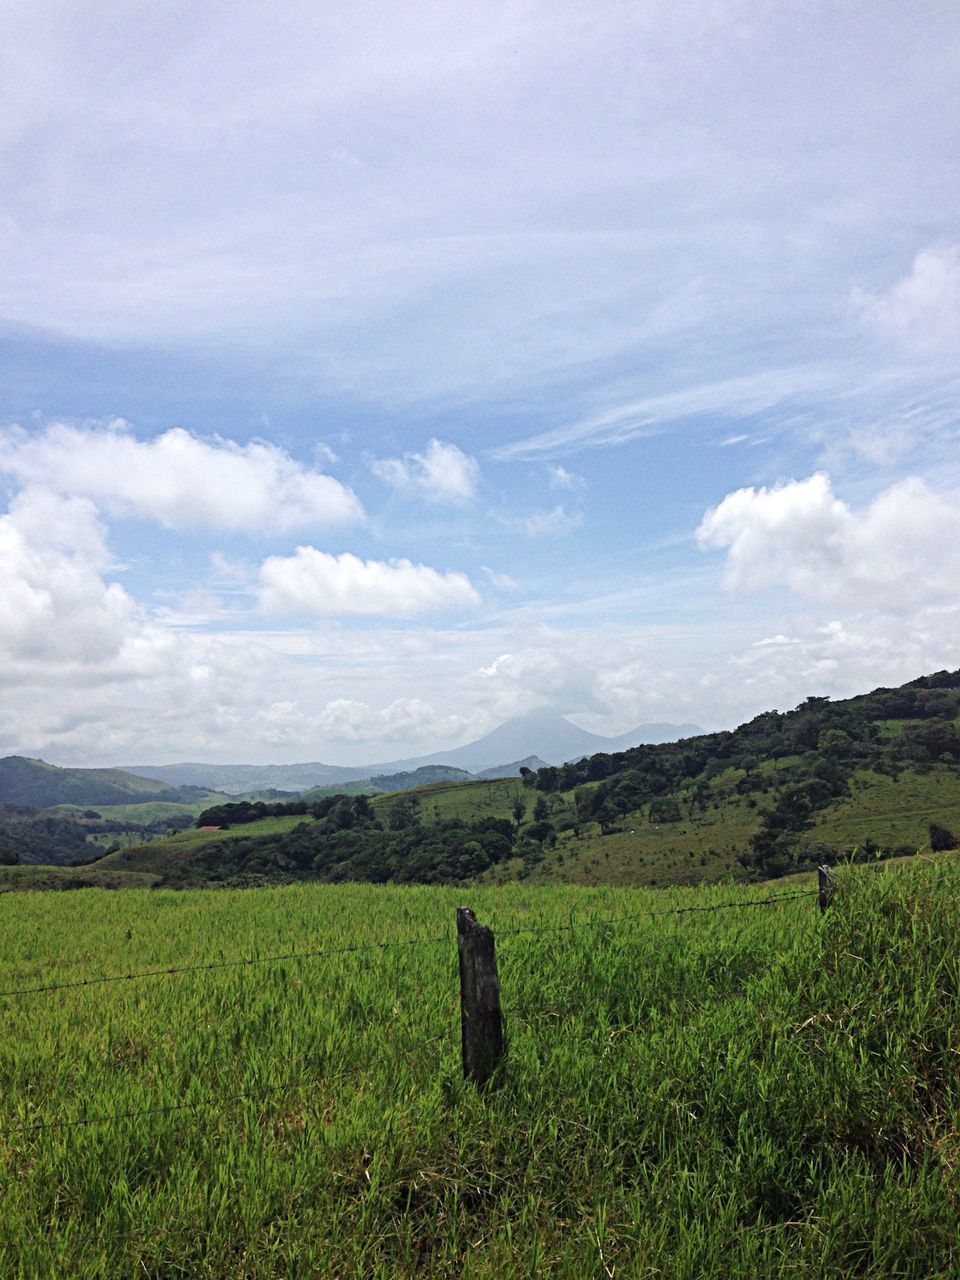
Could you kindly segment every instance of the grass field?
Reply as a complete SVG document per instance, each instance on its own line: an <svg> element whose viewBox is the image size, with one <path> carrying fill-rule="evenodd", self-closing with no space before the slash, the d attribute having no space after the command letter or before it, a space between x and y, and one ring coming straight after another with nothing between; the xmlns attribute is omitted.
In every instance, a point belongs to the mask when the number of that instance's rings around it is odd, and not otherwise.
<svg viewBox="0 0 960 1280"><path fill-rule="evenodd" d="M147 824L159 820L170 820L186 814L195 818L213 803L219 802L222 798L214 793L214 798L201 800L191 803L171 802L160 800L154 800L132 803L110 805L92 806L103 819L122 823ZM57 811L73 816L82 815L90 806L64 804L55 807Z"/></svg>
<svg viewBox="0 0 960 1280"><path fill-rule="evenodd" d="M810 896L760 906L664 915L665 910L752 901L769 891L728 886L660 892L519 885L462 890L306 885L241 892L20 894L0 919L3 991L193 964L226 967L2 997L0 1275L15 1277L434 1277L515 1278L920 1277L957 1274L960 1203L960 1089L958 1083L960 868L956 855L938 860L841 872L832 909L821 919ZM454 908L465 900L497 933L509 1058L501 1089L479 1095L460 1078ZM233 960L319 950L326 954L237 966Z"/></svg>
<svg viewBox="0 0 960 1280"><path fill-rule="evenodd" d="M922 774L913 771L904 778L897 779L867 771L854 775L850 797L838 800L815 824L810 834L813 839L849 844L872 839L886 847L909 845L921 849L927 842L930 821L943 823L953 830L960 831L960 784L955 771L932 769Z"/></svg>

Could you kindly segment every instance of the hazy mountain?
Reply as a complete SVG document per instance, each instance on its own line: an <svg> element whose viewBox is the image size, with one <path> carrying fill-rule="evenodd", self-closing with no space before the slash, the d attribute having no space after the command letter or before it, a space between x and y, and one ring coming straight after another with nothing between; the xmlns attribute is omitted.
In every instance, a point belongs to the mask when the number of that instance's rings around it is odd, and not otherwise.
<svg viewBox="0 0 960 1280"><path fill-rule="evenodd" d="M545 712L535 712L509 720L473 743L424 756L355 767L340 767L317 762L288 765L224 765L189 763L156 766L146 765L124 766L128 772L178 785L204 786L236 795L263 787L294 791L333 786L399 773L409 773L429 765L448 765L476 775L496 770L500 776L517 771L532 755L539 758L531 769L547 764L559 764L591 754L618 751L643 743L663 743L702 733L698 725L661 723L642 724L627 734L607 738L579 728L563 717ZM505 765L503 761L516 761L516 767Z"/></svg>
<svg viewBox="0 0 960 1280"><path fill-rule="evenodd" d="M526 756L535 755L548 764L559 764L591 754L624 750L641 743L663 743L703 733L699 726L662 723L644 724L625 734L614 737L597 735L578 727L564 717L546 712L533 712L509 720L478 740L460 747L411 760L399 761L380 767L379 772L413 768L428 764L449 764L476 774L497 767L505 760L521 761Z"/></svg>
<svg viewBox="0 0 960 1280"><path fill-rule="evenodd" d="M215 764L187 762L167 765L133 765L124 767L131 773L177 785L205 786L233 795L270 789L298 793L317 787L323 787L367 779L374 773L382 771L377 767L341 767L315 762L287 765Z"/></svg>
<svg viewBox="0 0 960 1280"><path fill-rule="evenodd" d="M487 780L518 776L522 768L535 772L549 763L534 754L522 759L483 770L475 775L470 775L478 779Z"/></svg>

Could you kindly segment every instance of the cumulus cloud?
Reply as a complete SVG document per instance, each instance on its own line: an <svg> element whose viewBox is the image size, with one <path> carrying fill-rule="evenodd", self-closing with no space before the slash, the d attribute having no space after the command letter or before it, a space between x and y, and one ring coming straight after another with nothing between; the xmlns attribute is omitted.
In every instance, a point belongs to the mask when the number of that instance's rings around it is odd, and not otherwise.
<svg viewBox="0 0 960 1280"><path fill-rule="evenodd" d="M444 572L404 559L385 561L364 560L350 553L334 555L309 546L300 546L291 557L273 556L266 559L260 569L259 596L261 608L271 614L361 615L408 616L427 612L477 606L481 598L465 574L458 572Z"/></svg>
<svg viewBox="0 0 960 1280"><path fill-rule="evenodd" d="M828 475L820 472L804 480L786 482L771 488L744 488L727 495L719 505L706 513L696 533L701 549L727 549L724 578L727 588L747 590L783 584L805 599L898 611L955 599L960 572L960 506L931 491L921 479L911 477L882 491L867 508L858 512L834 495Z"/></svg>
<svg viewBox="0 0 960 1280"><path fill-rule="evenodd" d="M110 557L93 503L83 498L64 499L46 491L28 489L14 499L7 514L0 516L0 648L7 678L19 678L25 671L44 668L55 678L57 670L95 669L117 660L138 637L135 604L119 584L106 582L102 575L109 567Z"/></svg>
<svg viewBox="0 0 960 1280"><path fill-rule="evenodd" d="M434 438L430 440L424 453L408 453L402 458L381 459L373 463L372 468L377 476L400 494L420 497L434 503L454 505L465 505L475 500L479 478L479 467L475 459L466 454L455 445Z"/></svg>
<svg viewBox="0 0 960 1280"><path fill-rule="evenodd" d="M736 674L732 683L727 675L721 677L739 691L733 706L740 720L747 706L757 711L774 706L788 710L811 694L844 698L880 685L896 686L923 673L960 665L960 606L919 610L912 617L910 627L904 627L902 618L872 612L803 625L793 634L765 637L729 659L729 668Z"/></svg>
<svg viewBox="0 0 960 1280"><path fill-rule="evenodd" d="M923 353L960 352L960 244L955 243L925 249L916 256L911 271L885 294L872 298L860 298L866 317L882 331L900 341L913 350Z"/></svg>
<svg viewBox="0 0 960 1280"><path fill-rule="evenodd" d="M508 714L516 714L517 709L548 707L562 714L570 712L601 711L608 709L597 694L597 677L609 658L607 654L603 659L582 651L574 637L544 637L543 642L500 654L487 666L481 668L479 674L493 686L496 691L506 693Z"/></svg>
<svg viewBox="0 0 960 1280"><path fill-rule="evenodd" d="M229 531L254 533L348 522L362 518L363 512L356 495L334 478L299 464L278 446L258 440L245 445L218 437L206 440L178 427L147 441L138 440L123 421L104 426L84 427L55 422L35 433L16 427L0 432L0 470L26 485L39 484L59 493L88 497L108 513L146 517L172 528L207 526Z"/></svg>

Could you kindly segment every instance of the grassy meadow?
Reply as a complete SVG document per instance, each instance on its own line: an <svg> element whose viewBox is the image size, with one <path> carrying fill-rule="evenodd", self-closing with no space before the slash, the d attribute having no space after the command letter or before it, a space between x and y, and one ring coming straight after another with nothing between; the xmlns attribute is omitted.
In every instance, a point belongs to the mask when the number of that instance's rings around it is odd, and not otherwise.
<svg viewBox="0 0 960 1280"><path fill-rule="evenodd" d="M2 997L0 1275L15 1277L421 1277L698 1278L706 1276L930 1277L960 1271L960 1086L958 1082L960 859L951 856L840 871L833 907L821 919L813 895L733 910L674 912L814 888L808 878L780 886L651 890L518 884L467 889L300 885L237 892L145 891L7 895L0 920L3 992L188 965L222 967ZM455 907L466 902L496 932L509 1056L501 1088L480 1095L460 1079ZM237 966L234 960L314 951L325 953Z"/></svg>

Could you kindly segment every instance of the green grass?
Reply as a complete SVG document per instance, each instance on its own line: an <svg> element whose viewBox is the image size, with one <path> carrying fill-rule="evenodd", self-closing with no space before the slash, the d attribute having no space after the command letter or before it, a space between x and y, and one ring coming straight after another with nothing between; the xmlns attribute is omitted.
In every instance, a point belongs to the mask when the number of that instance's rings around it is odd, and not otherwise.
<svg viewBox="0 0 960 1280"><path fill-rule="evenodd" d="M850 847L871 838L885 847L911 846L921 848L928 843L928 828L931 821L941 822L960 834L960 779L955 770L934 765L928 772L907 771L897 779L867 771L856 774L852 782L850 797L840 799L823 814L810 833L811 838Z"/></svg>
<svg viewBox="0 0 960 1280"><path fill-rule="evenodd" d="M662 892L520 885L455 890L316 885L222 893L22 894L0 921L3 990L114 973L420 937L442 941L203 971L4 1000L0 1066L0 1274L14 1276L364 1277L574 1278L919 1277L957 1274L960 1152L958 1078L960 865L948 856L936 862L842 872L833 908L821 920L810 897L761 907L650 918L642 913L764 896L730 886ZM502 1088L480 1096L459 1078L455 908L466 900L497 933L509 1057ZM186 1103L193 1108L44 1130L15 1128ZM511 926L565 926L510 935Z"/></svg>
<svg viewBox="0 0 960 1280"><path fill-rule="evenodd" d="M518 796L525 800L528 810L532 811L538 793L524 787L518 777L488 780L442 782L376 797L372 801L372 807L379 817L386 815L395 804L415 795L419 801L422 820L427 823L440 819L458 818L468 821L485 816L512 818L512 805Z"/></svg>
<svg viewBox="0 0 960 1280"><path fill-rule="evenodd" d="M105 820L136 824L147 824L159 820L167 820L187 814L196 817L213 803L222 801L222 797L213 792L213 799L206 799L191 803L183 803L158 800L122 804L85 806L70 804L63 804L55 807L57 812L62 812L70 816L77 816L92 808Z"/></svg>

